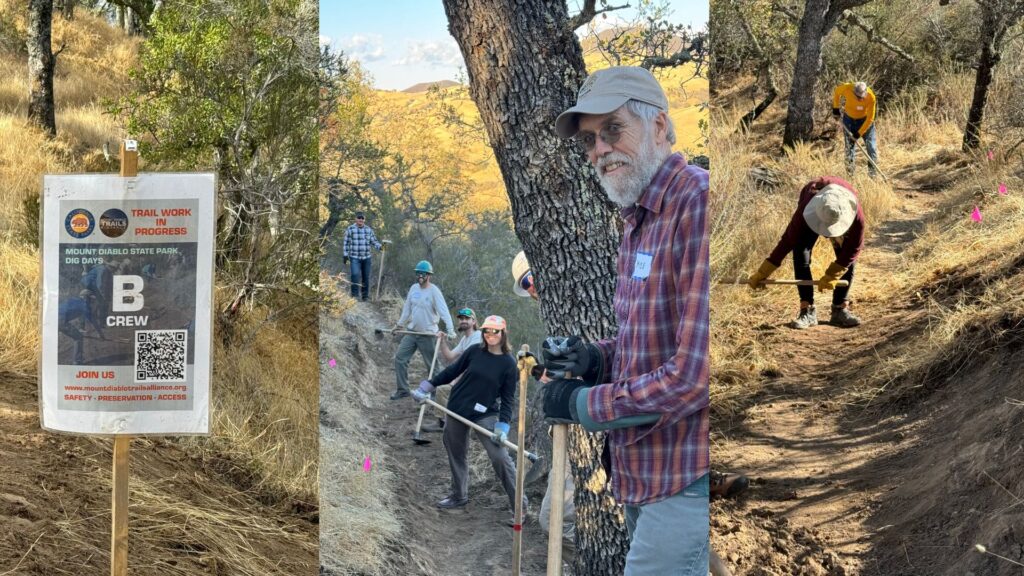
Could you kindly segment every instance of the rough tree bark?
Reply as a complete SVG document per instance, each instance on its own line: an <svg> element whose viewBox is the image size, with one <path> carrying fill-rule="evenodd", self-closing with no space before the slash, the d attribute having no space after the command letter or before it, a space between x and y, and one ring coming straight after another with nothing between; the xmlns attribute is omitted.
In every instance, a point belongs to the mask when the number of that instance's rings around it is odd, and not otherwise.
<svg viewBox="0 0 1024 576"><path fill-rule="evenodd" d="M788 105L788 110L783 145L791 147L798 141L806 140L812 135L814 126L813 115L818 78L822 68L821 52L824 39L843 15L843 11L869 3L872 0L806 0L804 12L799 24L797 53Z"/></svg>
<svg viewBox="0 0 1024 576"><path fill-rule="evenodd" d="M600 188L581 150L573 143L559 139L552 130L555 116L574 103L575 95L586 74L581 48L572 29L564 0L443 0L451 33L459 45L467 67L471 95L479 111L498 162L511 204L516 232L537 275L542 311L550 334L580 334L590 339L612 336L616 330L612 307L615 257L621 234L619 221ZM604 439L572 425L569 434L569 457L576 482L576 574L621 575L628 543L619 508L605 485L599 458Z"/></svg>
<svg viewBox="0 0 1024 576"><path fill-rule="evenodd" d="M980 135L989 89L994 77L995 68L1000 63L1002 47L1007 31L1018 23L1024 15L1024 0L989 0L979 2L982 15L982 24L980 32L981 49L977 69L973 96L965 128L962 146L963 151L967 152L977 150L980 145Z"/></svg>
<svg viewBox="0 0 1024 576"><path fill-rule="evenodd" d="M51 35L53 0L29 0L29 13L27 43L30 93L27 116L29 120L47 132L51 138L56 137L55 110L53 83L53 76L55 59L51 45Z"/></svg>

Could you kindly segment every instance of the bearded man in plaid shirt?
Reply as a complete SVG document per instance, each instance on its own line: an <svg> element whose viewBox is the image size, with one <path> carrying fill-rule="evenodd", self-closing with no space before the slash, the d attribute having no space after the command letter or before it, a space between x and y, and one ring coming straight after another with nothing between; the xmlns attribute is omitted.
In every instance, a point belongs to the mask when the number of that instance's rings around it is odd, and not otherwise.
<svg viewBox="0 0 1024 576"><path fill-rule="evenodd" d="M649 71L636 67L615 67L593 73L580 88L576 105L559 115L554 126L561 137L575 137L587 154L608 197L621 207L624 229L617 262L617 283L613 304L619 327L615 338L588 343L577 337L550 337L542 345L548 376L556 377L544 388L544 413L551 421L582 424L587 431L607 431L612 493L623 506L631 545L626 560L625 576L707 575L709 552L709 374L708 363L709 311L709 241L706 226L708 173L671 150L675 137L664 92Z"/></svg>

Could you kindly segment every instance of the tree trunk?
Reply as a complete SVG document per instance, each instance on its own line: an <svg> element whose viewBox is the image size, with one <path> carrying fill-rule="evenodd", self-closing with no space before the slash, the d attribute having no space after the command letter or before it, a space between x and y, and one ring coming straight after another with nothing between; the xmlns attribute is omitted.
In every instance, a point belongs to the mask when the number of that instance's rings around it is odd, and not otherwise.
<svg viewBox="0 0 1024 576"><path fill-rule="evenodd" d="M612 306L615 278L615 259L621 234L620 223L600 188L581 150L574 143L557 138L552 127L556 116L571 105L586 73L581 48L569 25L566 4L563 0L443 0L451 34L456 38L466 63L471 95L478 108L500 168L512 208L515 230L538 278L541 307L548 331L554 334L579 334L591 340L615 335L615 322ZM605 483L590 481L599 469L603 438L572 425L569 432L569 458L576 481L576 574L621 575L628 543L619 509Z"/></svg>
<svg viewBox="0 0 1024 576"><path fill-rule="evenodd" d="M791 148L796 142L810 138L814 128L813 116L818 78L822 69L821 53L824 40L840 19L844 10L870 2L872 0L807 0L799 28L797 53L789 101L783 145Z"/></svg>
<svg viewBox="0 0 1024 576"><path fill-rule="evenodd" d="M995 69L1001 59L1001 50L1007 31L1018 23L1024 15L1024 1L1015 0L1010 2L991 4L983 4L979 7L982 12L981 41L981 52L977 69L974 93L965 128L962 149L966 152L976 150L980 144L980 135L989 89L994 77Z"/></svg>
<svg viewBox="0 0 1024 576"><path fill-rule="evenodd" d="M54 57L51 45L51 32L53 0L29 0L29 19L27 39L28 62L30 91L27 118L47 132L51 138L56 136L54 93L53 88Z"/></svg>

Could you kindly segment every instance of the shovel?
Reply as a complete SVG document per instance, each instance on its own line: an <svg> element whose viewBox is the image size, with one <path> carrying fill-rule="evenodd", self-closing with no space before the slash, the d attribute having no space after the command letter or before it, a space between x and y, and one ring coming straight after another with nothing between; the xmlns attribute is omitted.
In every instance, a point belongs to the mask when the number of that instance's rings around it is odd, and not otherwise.
<svg viewBox="0 0 1024 576"><path fill-rule="evenodd" d="M853 139L856 146L865 156L870 164L874 167L876 171L883 179L886 183L891 184L890 180L881 170L868 154L866 149L860 142L859 136ZM845 134L849 134L852 138L854 136L850 130L840 121L839 123Z"/></svg>
<svg viewBox="0 0 1024 576"><path fill-rule="evenodd" d="M432 442L428 439L421 436L421 428L426 408L426 404L422 404L420 410L413 439L414 443L418 445L426 445ZM438 353L441 340L437 336L434 353L428 375L428 380L432 377L437 358Z"/></svg>

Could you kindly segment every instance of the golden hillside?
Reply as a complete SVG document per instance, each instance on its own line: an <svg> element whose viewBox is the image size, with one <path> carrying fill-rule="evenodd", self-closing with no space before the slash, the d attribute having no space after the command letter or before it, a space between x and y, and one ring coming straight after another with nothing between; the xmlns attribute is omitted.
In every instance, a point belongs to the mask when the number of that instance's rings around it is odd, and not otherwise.
<svg viewBox="0 0 1024 576"><path fill-rule="evenodd" d="M446 126L440 121L435 97L424 91L415 92L376 90L371 110L375 118L373 130L404 154L418 155L422 147L435 146L460 160L462 173L473 183L467 207L471 213L492 209L505 210L509 205L500 172L491 150L482 139L461 137L455 129ZM661 71L656 73L670 100L670 114L676 126L678 139L676 149L694 153L705 153L699 146L703 139L699 127L699 120L708 118L707 109L701 105L709 99L709 86L706 78L693 78L693 66L685 66ZM466 121L479 125L479 114L464 86L445 88L446 98ZM407 131L407 126L424 126L428 141L418 138L403 139L392 137L397 133ZM590 53L586 58L589 71L608 67L607 63L597 53Z"/></svg>

